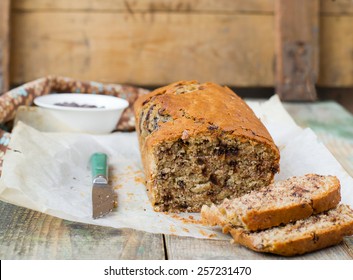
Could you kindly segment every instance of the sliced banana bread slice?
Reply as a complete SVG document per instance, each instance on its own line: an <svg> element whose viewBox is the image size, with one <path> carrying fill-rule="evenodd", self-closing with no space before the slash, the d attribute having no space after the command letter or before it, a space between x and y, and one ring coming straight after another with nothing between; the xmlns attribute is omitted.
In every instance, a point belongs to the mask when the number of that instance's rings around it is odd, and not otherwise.
<svg viewBox="0 0 353 280"><path fill-rule="evenodd" d="M249 231L253 231L265 229L309 217L313 214L325 211L335 207L339 202L341 198L340 193L340 181L334 176L324 176L313 174L308 174L301 177L295 177L282 181L276 182L257 191L253 191L240 197L230 200L226 199L220 205L202 206L201 215L204 224L222 226L224 231L227 232L227 227L241 227Z"/></svg>
<svg viewBox="0 0 353 280"><path fill-rule="evenodd" d="M334 209L315 215L311 216L307 219L299 220L293 223L257 232L251 232L247 231L242 228L233 228L229 230L235 242L243 245L253 250L260 252L267 252L285 256L289 256L298 255L335 245L341 242L344 236L349 236L353 234L353 210L347 205L340 204Z"/></svg>

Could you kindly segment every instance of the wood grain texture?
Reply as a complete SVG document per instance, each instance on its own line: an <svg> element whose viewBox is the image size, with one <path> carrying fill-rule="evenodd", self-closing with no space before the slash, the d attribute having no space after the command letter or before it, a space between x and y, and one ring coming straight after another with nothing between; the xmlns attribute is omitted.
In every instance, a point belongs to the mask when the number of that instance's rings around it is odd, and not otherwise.
<svg viewBox="0 0 353 280"><path fill-rule="evenodd" d="M9 60L10 54L9 43L10 13L10 0L1 0L0 3L0 94L7 91L9 88Z"/></svg>
<svg viewBox="0 0 353 280"><path fill-rule="evenodd" d="M352 236L350 237L345 239L344 246L345 244L345 249L349 254L352 259L353 259L353 238Z"/></svg>
<svg viewBox="0 0 353 280"><path fill-rule="evenodd" d="M14 0L13 9L24 11L42 10L43 11L68 10L83 11L106 11L115 12L120 11L133 13L136 12L146 11L151 12L159 11L178 12L220 12L224 13L239 12L273 13L273 0L249 0L245 1L241 0L216 0L218 1L210 0L151 0L147 1L131 0L74 0L76 1L68 0Z"/></svg>
<svg viewBox="0 0 353 280"><path fill-rule="evenodd" d="M106 0L104 1L98 0L18 0L13 0L13 9L21 11L52 11L59 10L76 11L80 10L93 11L128 11L132 12L141 11L159 11L182 12L222 12L267 13L274 13L274 0L216 0L218 1L210 0L152 0L148 1L128 0ZM323 14L337 15L346 14L353 14L353 5L351 0L320 0L320 12Z"/></svg>
<svg viewBox="0 0 353 280"><path fill-rule="evenodd" d="M335 15L353 15L353 2L350 0L320 0L320 10L322 14Z"/></svg>
<svg viewBox="0 0 353 280"><path fill-rule="evenodd" d="M268 254L258 253L237 244L231 244L230 241L208 240L204 240L192 238L173 236L166 236L166 246L168 259L176 260L189 259L218 259L229 260L233 259L242 260L265 260L288 259L298 259L307 260L311 259L315 260L336 260L334 259L343 260L348 260L353 258L347 251L347 243L342 243L338 245L311 253L300 256L292 257L285 257Z"/></svg>
<svg viewBox="0 0 353 280"><path fill-rule="evenodd" d="M320 73L318 83L321 86L339 87L345 85L348 87L353 87L353 34L352 30L353 24L353 15L349 16L339 16L329 16L321 17L320 22L320 29L322 30L320 33Z"/></svg>
<svg viewBox="0 0 353 280"><path fill-rule="evenodd" d="M259 0L245 1L181 0L177 1L163 0L140 1L132 0L111 0L107 1L87 0L72 1L66 0L14 0L12 4L12 13L11 84L19 84L50 74L66 75L82 79L135 84L150 86L167 84L182 79L198 79L202 81L212 81L231 86L243 87L274 86L274 0L263 1ZM320 73L318 85L348 87L353 87L352 62L353 41L350 29L353 23L353 14L343 14L342 7L348 6L348 0L342 0L346 5L325 5L336 12L322 12L320 20L320 44L322 48L320 55Z"/></svg>
<svg viewBox="0 0 353 280"><path fill-rule="evenodd" d="M183 13L86 13L82 12L70 13L32 12L34 13L12 13L12 58L11 82L16 84L49 74L71 76L80 79L96 80L104 82L116 82L143 85L165 84L184 79L197 79L201 81L214 81L224 84L235 84L239 86L258 85L271 85L273 79L272 64L273 58L273 24L271 16L257 15L252 16L238 15L195 14L191 16Z"/></svg>
<svg viewBox="0 0 353 280"><path fill-rule="evenodd" d="M275 83L276 91L282 100L314 100L317 98L315 86L318 77L319 47L318 42L319 30L319 0L313 0L312 1L300 0L295 1L289 0L276 0L275 5L276 41L275 47L276 57L276 68Z"/></svg>
<svg viewBox="0 0 353 280"><path fill-rule="evenodd" d="M95 260L102 259L164 259L165 255L164 253L163 238L161 234L154 234L128 229L116 229L83 224L67 221L27 209L9 204L0 201L0 259L91 259Z"/></svg>

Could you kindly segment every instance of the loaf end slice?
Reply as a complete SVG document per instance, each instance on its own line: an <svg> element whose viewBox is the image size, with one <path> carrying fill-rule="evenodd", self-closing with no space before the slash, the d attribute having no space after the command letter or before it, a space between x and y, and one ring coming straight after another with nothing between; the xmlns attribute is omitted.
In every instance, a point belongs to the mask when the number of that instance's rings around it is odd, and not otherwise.
<svg viewBox="0 0 353 280"><path fill-rule="evenodd" d="M325 176L314 174L309 174L299 177L295 177L282 181L277 182L245 195L231 200L226 199L220 205L204 206L201 211L201 216L204 224L222 226L226 233L230 227L241 227L249 231L254 231L268 228L306 218L314 214L326 211L337 206L341 198L340 193L340 181L334 176Z"/></svg>

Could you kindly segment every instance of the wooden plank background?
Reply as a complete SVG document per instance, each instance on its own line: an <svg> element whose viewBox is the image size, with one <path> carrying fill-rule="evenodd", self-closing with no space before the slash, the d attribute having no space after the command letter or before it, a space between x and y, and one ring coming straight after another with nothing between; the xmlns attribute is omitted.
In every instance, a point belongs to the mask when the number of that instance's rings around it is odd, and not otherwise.
<svg viewBox="0 0 353 280"><path fill-rule="evenodd" d="M126 0L81 0L77 1L63 0L12 0L11 20L11 84L19 84L47 74L68 75L76 78L144 85L158 85L181 79L198 79L202 81L208 80L232 86L274 86L274 0L229 1L197 0L152 0L148 1ZM353 87L353 33L351 29L353 25L353 4L351 0L320 0L319 39L320 45L318 86Z"/></svg>
<svg viewBox="0 0 353 280"><path fill-rule="evenodd" d="M107 259L165 259L163 235L159 234L152 234L145 232L128 229L117 229L72 222L60 219L21 207L19 207L0 201L0 259L86 259L90 260Z"/></svg>
<svg viewBox="0 0 353 280"><path fill-rule="evenodd" d="M312 101L317 99L317 97L315 85L318 77L319 49L319 0L298 0L294 1L290 0L275 0L275 46L276 66L275 77L276 91L282 100L308 100Z"/></svg>
<svg viewBox="0 0 353 280"><path fill-rule="evenodd" d="M9 18L10 14L10 0L1 0L0 3L0 94L8 90L9 86L9 58L10 54L9 45L9 26L10 22Z"/></svg>

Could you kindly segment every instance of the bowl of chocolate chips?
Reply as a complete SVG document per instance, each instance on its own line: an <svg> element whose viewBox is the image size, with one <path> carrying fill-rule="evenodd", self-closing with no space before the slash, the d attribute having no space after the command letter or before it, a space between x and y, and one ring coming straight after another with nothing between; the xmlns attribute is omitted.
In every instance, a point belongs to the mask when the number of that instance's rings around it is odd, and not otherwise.
<svg viewBox="0 0 353 280"><path fill-rule="evenodd" d="M56 119L67 127L67 131L76 132L96 134L108 134L114 130L123 112L129 105L126 100L113 96L93 94L75 93L62 93L58 94L51 94L34 98L34 104L44 109Z"/></svg>

